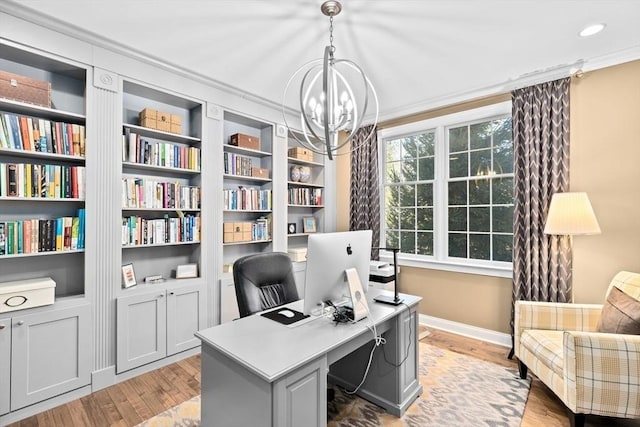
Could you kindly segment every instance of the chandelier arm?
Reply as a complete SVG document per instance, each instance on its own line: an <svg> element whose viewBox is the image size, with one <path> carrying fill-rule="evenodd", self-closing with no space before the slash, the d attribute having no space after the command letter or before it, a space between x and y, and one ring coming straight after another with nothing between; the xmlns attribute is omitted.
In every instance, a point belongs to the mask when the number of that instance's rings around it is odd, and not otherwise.
<svg viewBox="0 0 640 427"><path fill-rule="evenodd" d="M301 85L300 92L300 101L301 115L303 118L304 124L312 134L316 138L320 140L322 139L315 131L305 111L305 102L313 85L318 78L320 74L316 74L313 78L307 92L303 97L304 84ZM307 78L314 69L312 66L305 74L301 82L305 82ZM309 141L310 145L312 143Z"/></svg>
<svg viewBox="0 0 640 427"><path fill-rule="evenodd" d="M328 74L329 70L329 62L331 54L331 49L328 45L327 47L325 47L323 67L323 91L325 95L324 100L324 122L325 144L327 148L327 155L329 160L333 160L331 148L331 144L329 128L329 98L331 97L328 90L328 82L329 78Z"/></svg>

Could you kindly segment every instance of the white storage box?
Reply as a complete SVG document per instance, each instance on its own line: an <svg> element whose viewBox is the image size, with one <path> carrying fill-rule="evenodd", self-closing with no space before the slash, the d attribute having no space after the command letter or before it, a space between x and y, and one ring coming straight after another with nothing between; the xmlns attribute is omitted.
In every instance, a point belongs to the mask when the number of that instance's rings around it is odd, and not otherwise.
<svg viewBox="0 0 640 427"><path fill-rule="evenodd" d="M291 248L289 249L288 250L288 254L292 261L295 262L305 262L306 260L307 252L307 248Z"/></svg>
<svg viewBox="0 0 640 427"><path fill-rule="evenodd" d="M0 313L53 304L55 297L55 282L48 277L23 280L0 283Z"/></svg>

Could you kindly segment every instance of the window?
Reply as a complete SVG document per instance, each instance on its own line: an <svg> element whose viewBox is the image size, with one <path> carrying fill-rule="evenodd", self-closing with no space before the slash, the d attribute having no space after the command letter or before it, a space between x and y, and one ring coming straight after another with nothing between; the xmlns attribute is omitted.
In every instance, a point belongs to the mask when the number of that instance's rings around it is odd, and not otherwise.
<svg viewBox="0 0 640 427"><path fill-rule="evenodd" d="M494 105L380 131L383 196L381 203L383 244L388 247L399 247L402 264L425 266L450 270L507 276L511 273L513 230L513 150L510 102Z"/></svg>

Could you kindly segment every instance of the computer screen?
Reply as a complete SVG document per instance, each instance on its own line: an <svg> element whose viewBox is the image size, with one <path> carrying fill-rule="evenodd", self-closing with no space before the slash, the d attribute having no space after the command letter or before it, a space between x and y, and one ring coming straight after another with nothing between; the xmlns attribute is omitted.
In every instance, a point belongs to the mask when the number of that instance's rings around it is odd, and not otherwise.
<svg viewBox="0 0 640 427"><path fill-rule="evenodd" d="M366 292L368 286L369 264L371 254L372 236L372 230L361 230L357 231L310 234L308 238L307 261L306 267L304 297L304 314L314 314L315 309L324 301L330 300L337 304L350 298L349 288L347 283L345 271L349 269L355 269L361 282L363 291Z"/></svg>

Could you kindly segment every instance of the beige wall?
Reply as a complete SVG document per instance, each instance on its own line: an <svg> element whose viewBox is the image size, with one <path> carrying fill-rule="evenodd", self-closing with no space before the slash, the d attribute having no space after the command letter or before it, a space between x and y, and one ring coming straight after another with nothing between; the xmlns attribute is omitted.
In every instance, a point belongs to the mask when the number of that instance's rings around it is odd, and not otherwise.
<svg viewBox="0 0 640 427"><path fill-rule="evenodd" d="M640 61L636 61L586 73L581 79L574 79L571 89L571 123L570 173L571 191L587 191L603 233L595 236L577 236L573 237L574 297L576 302L601 303L611 277L620 270L640 271Z"/></svg>
<svg viewBox="0 0 640 427"><path fill-rule="evenodd" d="M574 241L574 282L576 302L600 302L611 278L619 269L640 270L640 60L584 74L581 79L573 79L571 91L571 190L588 192L603 231L599 236L575 236ZM401 291L423 296L419 313L509 334L511 291L511 279L500 278L416 268L403 267L399 282ZM493 98L479 100L384 123L380 126L386 127L486 105L508 99L508 94ZM348 229L348 185L341 185L338 190L338 229ZM337 168L337 182L349 183L348 156L343 156Z"/></svg>

